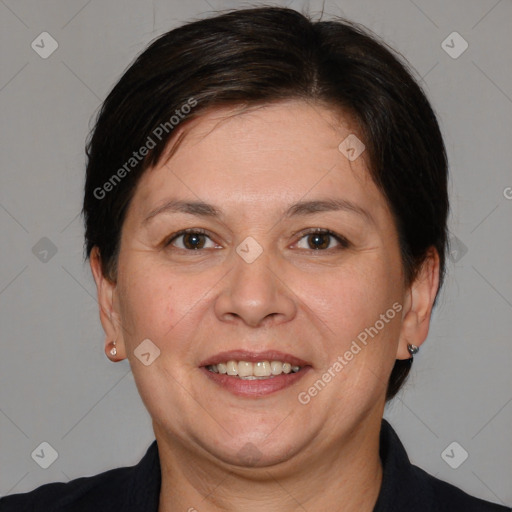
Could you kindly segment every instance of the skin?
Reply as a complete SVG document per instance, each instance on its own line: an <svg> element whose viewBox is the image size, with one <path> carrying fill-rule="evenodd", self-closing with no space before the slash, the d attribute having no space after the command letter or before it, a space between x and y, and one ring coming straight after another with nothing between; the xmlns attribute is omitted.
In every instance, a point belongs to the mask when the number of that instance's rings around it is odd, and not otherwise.
<svg viewBox="0 0 512 512"><path fill-rule="evenodd" d="M433 248L412 286L405 285L396 229L384 197L369 177L365 153L351 163L337 146L358 128L344 115L342 122L324 107L291 100L242 112L223 110L212 111L187 124L187 135L171 159L142 175L123 225L116 283L102 275L99 251L91 252L91 266L97 286L102 324L106 333L105 351L113 361L128 358L139 392L151 416L163 470L159 511L336 511L342 503L344 512L373 510L383 477L378 449L387 382L395 359L408 359L407 343L419 346L426 338L439 278L439 258ZM278 350L307 360L313 369L294 385L269 396L245 398L234 395L212 382L199 368L200 361L219 352L233 349ZM298 393L306 391L346 352L357 335L375 323L396 302L403 308L306 406L298 402ZM293 202L327 198L344 199L367 211L372 220L350 211L326 211L300 216L285 217L283 213ZM164 211L143 222L149 213L171 198L207 202L222 210L219 218ZM160 348L160 356L147 367L133 355L138 345L147 337ZM264 250L254 262L248 263L235 252L238 245L250 235ZM166 246L171 234L186 228L203 228L209 235L199 239L204 248L192 251L190 238L179 237ZM316 242L303 231L309 228L330 229L350 241L346 247L327 235ZM259 455L252 465L239 455L247 442ZM108 354L116 339L117 357Z"/></svg>

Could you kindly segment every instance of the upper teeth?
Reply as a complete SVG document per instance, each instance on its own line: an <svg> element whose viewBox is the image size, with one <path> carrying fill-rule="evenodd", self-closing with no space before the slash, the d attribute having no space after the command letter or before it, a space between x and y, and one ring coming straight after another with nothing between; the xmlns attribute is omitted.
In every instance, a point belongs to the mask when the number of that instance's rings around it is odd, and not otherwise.
<svg viewBox="0 0 512 512"><path fill-rule="evenodd" d="M206 367L211 371L217 373L230 375L248 379L255 378L262 378L279 375L283 373L287 374L291 372L297 372L300 370L300 366L293 366L289 363L278 361L264 361L252 362L231 360L224 363L219 363L215 365L210 365Z"/></svg>

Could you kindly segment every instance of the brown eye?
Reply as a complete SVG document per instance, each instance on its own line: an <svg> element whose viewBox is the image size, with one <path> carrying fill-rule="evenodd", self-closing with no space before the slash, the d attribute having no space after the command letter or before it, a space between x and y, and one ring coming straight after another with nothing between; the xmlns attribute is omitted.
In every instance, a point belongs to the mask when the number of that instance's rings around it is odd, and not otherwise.
<svg viewBox="0 0 512 512"><path fill-rule="evenodd" d="M308 240L308 244L311 249L326 249L329 247L331 235L323 233L314 233L307 236Z"/></svg>
<svg viewBox="0 0 512 512"><path fill-rule="evenodd" d="M183 236L183 242L184 246L188 249L202 249L205 244L205 235L197 233L188 233Z"/></svg>
<svg viewBox="0 0 512 512"><path fill-rule="evenodd" d="M335 233L328 230L316 229L305 233L301 238L298 244L298 248L315 251L320 250L341 249L349 247L349 242L343 237Z"/></svg>
<svg viewBox="0 0 512 512"><path fill-rule="evenodd" d="M173 246L177 248L190 251L199 250L206 248L215 248L215 244L211 240L208 235L196 229L196 230L190 229L192 230L184 230L177 233L171 237L165 245L168 246ZM208 247L207 245L209 241L210 245Z"/></svg>

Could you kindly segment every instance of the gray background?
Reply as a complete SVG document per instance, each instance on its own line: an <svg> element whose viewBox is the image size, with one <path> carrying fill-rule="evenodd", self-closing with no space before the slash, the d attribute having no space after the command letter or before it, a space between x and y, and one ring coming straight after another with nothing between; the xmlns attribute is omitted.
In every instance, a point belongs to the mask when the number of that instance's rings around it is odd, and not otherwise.
<svg viewBox="0 0 512 512"><path fill-rule="evenodd" d="M0 224L2 233L0 283L1 350L0 365L0 495L28 491L44 483L67 480L138 462L154 437L150 419L138 395L128 362L112 364L103 353L104 336L99 321L93 280L82 258L83 231L80 216L84 170L84 143L93 114L126 67L151 39L191 18L205 17L214 10L249 5L239 2L209 0L177 1L0 0L1 74L0 78L1 140ZM508 0L403 0L383 1L339 0L325 2L325 15L343 15L372 29L413 63L439 116L451 165L450 191L452 200L451 231L456 238L448 266L448 277L438 306L429 338L416 358L409 384L385 413L399 433L412 461L433 474L485 499L512 505L512 371L512 273L511 258L512 172L511 116L512 112L512 2ZM50 33L60 46L48 59L42 59L30 45L44 30ZM40 468L30 455L44 441L58 452L58 459L47 469ZM467 50L454 60L440 44L455 30L470 44ZM470 456L455 470L440 455L455 440ZM322 2L273 2L314 13L321 10ZM448 455L457 462L463 452L457 447ZM458 41L444 43L460 49Z"/></svg>

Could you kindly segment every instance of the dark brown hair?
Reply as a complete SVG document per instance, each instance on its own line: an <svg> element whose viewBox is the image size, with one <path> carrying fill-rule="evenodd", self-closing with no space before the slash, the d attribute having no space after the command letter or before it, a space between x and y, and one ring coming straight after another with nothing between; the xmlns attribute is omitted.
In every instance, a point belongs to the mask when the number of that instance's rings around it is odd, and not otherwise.
<svg viewBox="0 0 512 512"><path fill-rule="evenodd" d="M448 209L446 152L436 117L426 97L403 59L367 29L346 20L314 21L298 12L287 8L262 7L228 12L181 26L157 38L129 67L104 101L86 146L87 162L84 205L86 255L97 245L101 256L103 273L112 280L116 280L116 263L124 218L138 182L144 172L158 163L175 132L174 126L197 117L209 109L232 106L256 106L284 100L297 99L323 104L335 112L348 112L355 118L363 138L372 178L387 200L397 226L406 281L412 283L430 248L434 246L440 257L441 283L444 275ZM388 385L387 400L395 395L408 376L411 360L396 360Z"/></svg>

